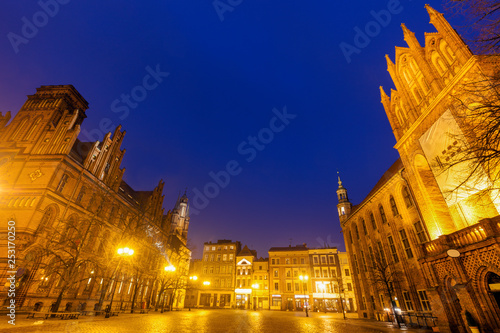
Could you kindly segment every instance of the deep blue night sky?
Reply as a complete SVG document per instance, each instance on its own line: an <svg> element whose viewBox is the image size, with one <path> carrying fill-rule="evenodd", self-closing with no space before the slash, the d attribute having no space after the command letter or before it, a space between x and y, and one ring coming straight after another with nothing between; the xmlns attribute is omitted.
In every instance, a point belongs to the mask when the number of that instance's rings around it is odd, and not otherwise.
<svg viewBox="0 0 500 333"><path fill-rule="evenodd" d="M195 188L201 191L212 180L208 173L224 170L229 161L235 160L242 172L230 178L229 184L196 215L192 214L189 237L196 248L194 257L201 257L202 242L226 238L240 241L257 250L260 256L266 256L269 247L306 243L313 248L327 243L345 249L336 211L337 169L348 191L352 203L359 203L397 157L394 138L380 101L379 86L392 87L384 57L387 52L394 60L394 46L406 46L400 25L404 21L423 44L424 32L434 32L422 1L402 0L387 24L347 62L339 46L342 42L354 45L355 27L363 28L374 20L371 11L379 12L398 1L300 1L224 0L217 2L227 5L222 21L211 1L115 1L63 1L46 21L37 1L4 0L0 23L0 110L17 112L29 94L41 85L73 84L90 104L80 139L89 142L94 134L101 138L111 125L121 124L127 132L122 148L127 150L122 167L127 168L124 179L136 190L152 190L161 178L165 180L166 210L174 206L178 193L187 187L189 197L193 200ZM249 151L249 136L261 135L269 141L269 125L276 112L283 112L284 107L295 118L254 156ZM147 73L159 69L158 82L149 79L149 92L140 87ZM132 93L139 99L128 106L119 99ZM22 27L35 17L40 27L33 31ZM426 0L430 5L442 12L441 0ZM26 39L11 43L14 34ZM240 155L238 146L248 152Z"/></svg>

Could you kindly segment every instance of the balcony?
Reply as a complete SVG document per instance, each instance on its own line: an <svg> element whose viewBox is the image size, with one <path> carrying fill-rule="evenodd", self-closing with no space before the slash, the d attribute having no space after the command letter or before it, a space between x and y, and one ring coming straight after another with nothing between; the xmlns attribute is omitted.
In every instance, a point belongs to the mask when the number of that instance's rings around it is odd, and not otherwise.
<svg viewBox="0 0 500 333"><path fill-rule="evenodd" d="M500 216L489 219L484 219L473 225L450 234L441 236L438 239L422 244L424 256L426 257L431 256L438 256L450 249L462 249L467 247L489 239L500 238Z"/></svg>

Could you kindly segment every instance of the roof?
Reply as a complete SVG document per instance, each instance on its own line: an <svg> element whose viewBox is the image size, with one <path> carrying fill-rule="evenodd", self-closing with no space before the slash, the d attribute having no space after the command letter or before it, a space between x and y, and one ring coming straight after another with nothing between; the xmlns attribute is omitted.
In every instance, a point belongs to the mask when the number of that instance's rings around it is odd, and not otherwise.
<svg viewBox="0 0 500 333"><path fill-rule="evenodd" d="M83 142L78 139L77 138L71 149L70 154L76 161L83 165L83 163L95 143L96 142Z"/></svg>
<svg viewBox="0 0 500 333"><path fill-rule="evenodd" d="M309 250L306 245L297 245L294 247L292 247L291 245L287 247L274 247L270 248L268 252L274 252L291 251L305 251Z"/></svg>
<svg viewBox="0 0 500 333"><path fill-rule="evenodd" d="M376 184L360 204L356 205L352 207L352 212L350 215L352 216L355 211L362 206L368 201L369 201L374 194L379 190L395 175L402 169L405 168L400 158L398 158L381 177Z"/></svg>
<svg viewBox="0 0 500 333"><path fill-rule="evenodd" d="M255 250L251 250L245 245L243 249L236 255L239 256L250 256L257 257L257 252Z"/></svg>

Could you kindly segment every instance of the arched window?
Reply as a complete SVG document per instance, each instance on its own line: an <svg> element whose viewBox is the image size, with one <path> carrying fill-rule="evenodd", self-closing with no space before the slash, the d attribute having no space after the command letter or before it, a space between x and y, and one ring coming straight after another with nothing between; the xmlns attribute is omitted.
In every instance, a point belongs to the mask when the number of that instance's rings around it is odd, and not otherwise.
<svg viewBox="0 0 500 333"><path fill-rule="evenodd" d="M399 214L396 203L392 195L390 197L390 202L391 208L393 215L394 216L398 216Z"/></svg>
<svg viewBox="0 0 500 333"><path fill-rule="evenodd" d="M373 230L376 230L377 229L376 222L374 216L372 212L370 212L370 219L372 226Z"/></svg>
<svg viewBox="0 0 500 333"><path fill-rule="evenodd" d="M407 208L408 208L414 205L413 204L407 187L403 187L402 193L405 204Z"/></svg>
<svg viewBox="0 0 500 333"><path fill-rule="evenodd" d="M434 66L437 70L440 75L443 75L447 69L446 65L443 62L441 58L438 53L439 52L434 51L431 56L431 59Z"/></svg>
<svg viewBox="0 0 500 333"><path fill-rule="evenodd" d="M48 227L51 227L55 219L56 215L56 211L54 207L51 206L46 209L42 218L39 225L38 230L41 231Z"/></svg>
<svg viewBox="0 0 500 333"><path fill-rule="evenodd" d="M77 204L81 204L81 202L86 192L86 187L84 186L82 186L78 195L75 201Z"/></svg>
<svg viewBox="0 0 500 333"><path fill-rule="evenodd" d="M384 209L382 205L379 205L379 212L383 223L386 223L387 221L387 220Z"/></svg>
<svg viewBox="0 0 500 333"><path fill-rule="evenodd" d="M365 221L364 219L361 219L361 221L364 233L366 235L368 234Z"/></svg>
<svg viewBox="0 0 500 333"><path fill-rule="evenodd" d="M360 239L359 232L357 224L354 224L356 237L358 240Z"/></svg>

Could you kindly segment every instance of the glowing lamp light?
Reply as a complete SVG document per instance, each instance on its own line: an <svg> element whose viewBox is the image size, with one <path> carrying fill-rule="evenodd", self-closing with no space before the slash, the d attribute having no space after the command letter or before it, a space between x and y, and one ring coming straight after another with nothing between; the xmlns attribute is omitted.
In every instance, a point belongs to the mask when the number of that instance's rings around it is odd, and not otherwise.
<svg viewBox="0 0 500 333"><path fill-rule="evenodd" d="M308 276L307 275L303 276L301 276L303 275L299 276L299 279L302 281L307 281L308 280Z"/></svg>
<svg viewBox="0 0 500 333"><path fill-rule="evenodd" d="M123 248L119 248L117 251L118 254L121 255L128 255L130 256L134 254L134 250L127 247Z"/></svg>
<svg viewBox="0 0 500 333"><path fill-rule="evenodd" d="M117 252L118 252L119 255L122 255L123 253L123 249L121 248L119 248Z"/></svg>
<svg viewBox="0 0 500 333"><path fill-rule="evenodd" d="M166 266L165 269L164 267L165 271L173 272L177 269L172 265L168 265L170 266Z"/></svg>
<svg viewBox="0 0 500 333"><path fill-rule="evenodd" d="M196 276L190 276L189 279L195 281L199 278Z"/></svg>
<svg viewBox="0 0 500 333"><path fill-rule="evenodd" d="M257 289L259 288L259 284L255 283L256 284L252 284L252 288Z"/></svg>
<svg viewBox="0 0 500 333"><path fill-rule="evenodd" d="M210 282L209 281L205 281L204 280L203 285L208 286L210 285Z"/></svg>

